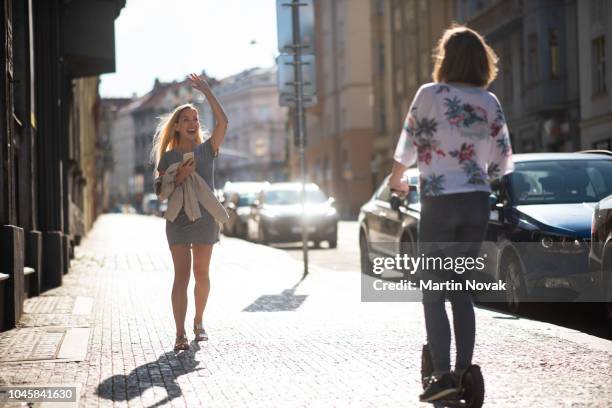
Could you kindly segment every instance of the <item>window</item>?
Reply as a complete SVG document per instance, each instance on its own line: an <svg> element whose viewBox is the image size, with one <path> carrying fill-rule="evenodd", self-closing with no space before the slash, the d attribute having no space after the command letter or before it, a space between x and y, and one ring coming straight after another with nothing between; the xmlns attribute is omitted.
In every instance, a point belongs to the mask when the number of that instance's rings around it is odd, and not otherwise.
<svg viewBox="0 0 612 408"><path fill-rule="evenodd" d="M513 81L512 58L512 50L510 41L506 41L502 49L502 68L503 90L503 96L505 102L511 102L513 99L514 86Z"/></svg>
<svg viewBox="0 0 612 408"><path fill-rule="evenodd" d="M569 160L565 161L540 161L517 163L514 171L509 178L511 195L517 204L575 203L590 202L596 202L608 196L612 191L612 163L607 160Z"/></svg>
<svg viewBox="0 0 612 408"><path fill-rule="evenodd" d="M386 130L387 132L386 123L386 115L385 110L384 101L381 97L380 99L377 108L377 125L378 135L381 136L386 136Z"/></svg>
<svg viewBox="0 0 612 408"><path fill-rule="evenodd" d="M320 161L321 160L317 159L314 164L313 169L314 180L316 180L316 183L320 185L321 183L322 178L321 175L321 168Z"/></svg>
<svg viewBox="0 0 612 408"><path fill-rule="evenodd" d="M527 52L528 56L527 71L527 84L533 84L537 82L539 78L539 64L538 41L538 37L536 33L531 33L533 34L529 34L527 41Z"/></svg>
<svg viewBox="0 0 612 408"><path fill-rule="evenodd" d="M560 72L560 58L559 35L559 31L556 27L549 30L549 39L550 61L550 74L553 79L559 78Z"/></svg>
<svg viewBox="0 0 612 408"><path fill-rule="evenodd" d="M600 140L592 144L593 148L593 149L612 150L612 138L608 138L606 139Z"/></svg>
<svg viewBox="0 0 612 408"><path fill-rule="evenodd" d="M381 40L378 45L378 56L377 60L378 64L378 74L380 75L384 74L385 64L385 49L384 44Z"/></svg>
<svg viewBox="0 0 612 408"><path fill-rule="evenodd" d="M404 9L406 25L407 28L411 29L414 27L415 23L414 21L415 17L415 5L413 0L409 0L404 2Z"/></svg>
<svg viewBox="0 0 612 408"><path fill-rule="evenodd" d="M340 50L344 50L345 46L345 34L346 36L345 28L345 24L343 20L340 20L338 24L338 47Z"/></svg>
<svg viewBox="0 0 612 408"><path fill-rule="evenodd" d="M266 153L267 144L265 140L262 137L255 139L255 145L253 150L255 151L255 156L256 156L260 157L265 155Z"/></svg>
<svg viewBox="0 0 612 408"><path fill-rule="evenodd" d="M607 92L606 75L605 46L605 37L601 36L593 40L592 45L592 51L593 87L592 94L594 95Z"/></svg>
<svg viewBox="0 0 612 408"><path fill-rule="evenodd" d="M269 108L264 106L259 108L259 120L262 121L267 121L269 118Z"/></svg>
<svg viewBox="0 0 612 408"><path fill-rule="evenodd" d="M403 94L404 90L403 82L404 76L404 72L403 68L398 68L395 73L395 90L396 98L400 98Z"/></svg>
<svg viewBox="0 0 612 408"><path fill-rule="evenodd" d="M323 160L323 176L326 182L331 179L331 169L329 166L329 161L327 156L325 156Z"/></svg>
<svg viewBox="0 0 612 408"><path fill-rule="evenodd" d="M376 14L379 16L383 16L384 14L384 0L375 0L376 2Z"/></svg>
<svg viewBox="0 0 612 408"><path fill-rule="evenodd" d="M604 19L606 15L605 4L606 0L590 0L590 17L591 27L597 29L602 27Z"/></svg>
<svg viewBox="0 0 612 408"><path fill-rule="evenodd" d="M396 31L400 31L402 27L401 21L402 19L401 10L399 7L395 7L394 10L394 28Z"/></svg>

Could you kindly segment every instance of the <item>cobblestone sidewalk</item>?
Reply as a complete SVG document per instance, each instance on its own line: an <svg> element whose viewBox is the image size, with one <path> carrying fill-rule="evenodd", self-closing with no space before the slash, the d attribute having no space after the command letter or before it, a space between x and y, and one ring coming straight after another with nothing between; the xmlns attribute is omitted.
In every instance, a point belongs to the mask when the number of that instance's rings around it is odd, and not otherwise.
<svg viewBox="0 0 612 408"><path fill-rule="evenodd" d="M174 329L170 299L172 264L164 233L164 221L154 217L112 214L100 217L91 233L79 248L70 273L64 276L64 285L27 301L26 313L18 328L0 334L0 383L15 385L72 384L80 386L79 406L182 407L278 407L343 406L391 407L430 406L418 403L420 352L423 336L422 310L419 304L360 303L359 275L317 268L301 283L301 265L283 251L225 237L214 249L211 271L212 290L204 320L211 340L198 344L192 341L190 352L173 353ZM483 367L487 387L486 406L513 407L612 407L612 353L567 340L521 325L500 313L478 310L476 361ZM187 323L193 320L193 301L191 287ZM57 339L70 342L71 347L61 347Z"/></svg>

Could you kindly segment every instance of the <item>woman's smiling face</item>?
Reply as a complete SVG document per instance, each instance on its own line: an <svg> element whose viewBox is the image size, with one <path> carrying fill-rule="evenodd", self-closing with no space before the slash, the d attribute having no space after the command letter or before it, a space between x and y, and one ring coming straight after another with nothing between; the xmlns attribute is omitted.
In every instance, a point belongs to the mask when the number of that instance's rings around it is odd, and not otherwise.
<svg viewBox="0 0 612 408"><path fill-rule="evenodd" d="M175 128L181 138L185 138L190 141L195 141L198 134L200 125L197 111L191 108L187 108L180 112Z"/></svg>

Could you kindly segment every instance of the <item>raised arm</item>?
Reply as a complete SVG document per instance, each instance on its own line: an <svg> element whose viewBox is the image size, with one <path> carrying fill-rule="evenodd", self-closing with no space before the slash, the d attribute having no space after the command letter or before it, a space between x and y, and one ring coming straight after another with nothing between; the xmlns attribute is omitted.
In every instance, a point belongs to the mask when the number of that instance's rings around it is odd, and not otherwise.
<svg viewBox="0 0 612 408"><path fill-rule="evenodd" d="M215 120L215 125L211 137L211 143L213 151L213 154L217 154L218 150L223 142L228 126L228 118L221 105L215 96L206 80L205 80L196 74L190 74L189 77L192 87L202 92L207 99L211 107Z"/></svg>

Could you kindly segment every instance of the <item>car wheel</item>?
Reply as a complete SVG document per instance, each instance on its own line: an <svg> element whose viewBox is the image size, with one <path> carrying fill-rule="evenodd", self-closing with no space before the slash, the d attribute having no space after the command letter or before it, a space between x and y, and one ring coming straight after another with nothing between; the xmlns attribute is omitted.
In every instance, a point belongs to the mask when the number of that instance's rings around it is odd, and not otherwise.
<svg viewBox="0 0 612 408"><path fill-rule="evenodd" d="M369 275L373 275L373 264L370 259L369 252L369 245L366 236L364 232L360 232L359 238L360 256L361 266L361 270L362 274Z"/></svg>
<svg viewBox="0 0 612 408"><path fill-rule="evenodd" d="M605 317L609 332L612 334L612 251L608 251L608 254L606 254L606 260L604 264L603 270L604 288L604 309Z"/></svg>
<svg viewBox="0 0 612 408"><path fill-rule="evenodd" d="M506 307L513 313L518 313L524 310L526 298L526 286L524 281L522 268L518 260L515 256L508 256L503 263L503 278L506 284L505 299Z"/></svg>
<svg viewBox="0 0 612 408"><path fill-rule="evenodd" d="M259 223L258 230L258 242L261 244L266 245L268 244L268 240L266 234L265 235L265 230L262 224L263 223Z"/></svg>
<svg viewBox="0 0 612 408"><path fill-rule="evenodd" d="M605 308L605 315L608 326L608 330L612 335L612 279L608 278L607 290Z"/></svg>
<svg viewBox="0 0 612 408"><path fill-rule="evenodd" d="M235 235L237 238L241 238L244 239L244 227L242 222L237 222L235 226Z"/></svg>
<svg viewBox="0 0 612 408"><path fill-rule="evenodd" d="M328 240L329 246L330 249L337 248L337 237L333 238Z"/></svg>
<svg viewBox="0 0 612 408"><path fill-rule="evenodd" d="M235 219L230 226L228 233L230 236L235 237L237 234L237 222Z"/></svg>

